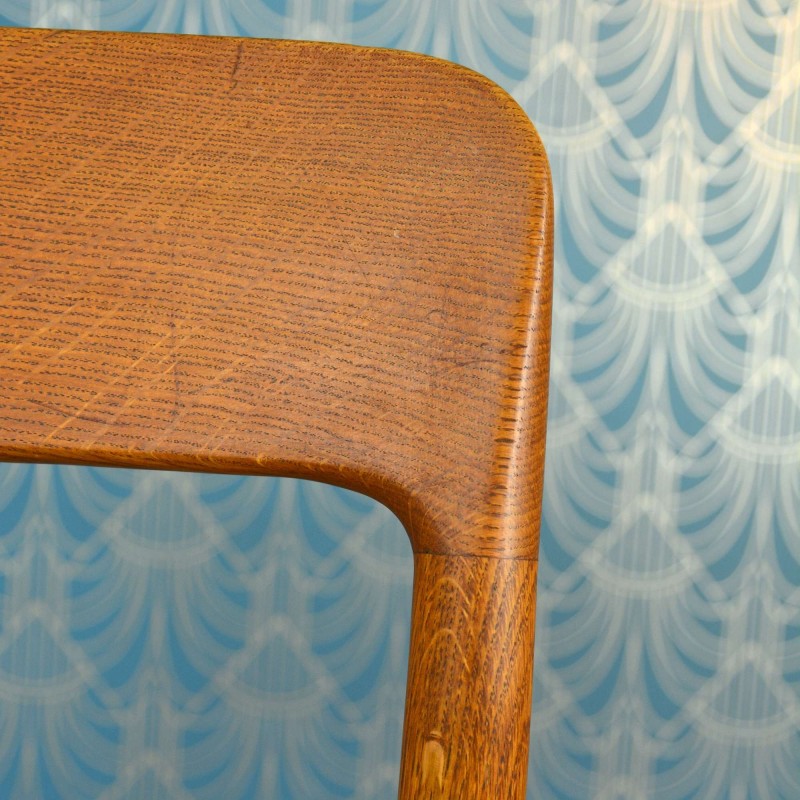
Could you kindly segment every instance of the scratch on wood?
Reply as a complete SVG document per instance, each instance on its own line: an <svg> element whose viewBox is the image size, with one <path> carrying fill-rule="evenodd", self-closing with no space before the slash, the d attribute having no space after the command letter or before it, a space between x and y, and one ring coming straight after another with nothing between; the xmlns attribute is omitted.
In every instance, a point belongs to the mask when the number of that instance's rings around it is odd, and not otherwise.
<svg viewBox="0 0 800 800"><path fill-rule="evenodd" d="M181 386L180 363L180 355L178 351L177 328L173 315L169 321L170 326L169 341L169 345L172 356L171 370L173 374L174 404L172 411L172 416L173 420L179 416L183 406Z"/></svg>
<svg viewBox="0 0 800 800"><path fill-rule="evenodd" d="M107 425L109 421L100 418L82 414L80 410L73 414L55 405L42 400L28 397L27 400L31 404L61 415L67 418L67 422L78 421L88 422L99 425Z"/></svg>
<svg viewBox="0 0 800 800"><path fill-rule="evenodd" d="M238 85L238 77L237 79L238 72L242 63L243 57L244 43L239 41L237 48L235 57L229 80L231 90L235 89Z"/></svg>

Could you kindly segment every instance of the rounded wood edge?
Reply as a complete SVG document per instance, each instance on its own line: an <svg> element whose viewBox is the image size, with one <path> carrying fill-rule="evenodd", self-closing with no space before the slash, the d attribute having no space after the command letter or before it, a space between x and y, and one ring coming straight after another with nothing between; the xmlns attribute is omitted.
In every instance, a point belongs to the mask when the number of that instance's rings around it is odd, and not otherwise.
<svg viewBox="0 0 800 800"><path fill-rule="evenodd" d="M3 446L3 458L11 460L297 477L323 481L364 493L387 505L404 523L416 552L530 559L536 558L547 388L547 359L550 305L550 270L552 259L552 196L548 163L536 131L517 102L493 81L467 68L430 56L398 50L329 43L250 39L238 37L202 37L185 34L145 34L120 32L50 31L18 32L11 28L3 33L6 40L66 39L72 37L111 37L224 43L233 56L238 45L246 49L264 41L277 48L349 49L401 61L409 60L434 65L437 71L458 75L484 88L508 117L509 134L524 138L529 156L528 196L524 201L531 213L527 258L520 264L518 308L514 312L516 330L503 387L489 386L487 391L497 399L498 419L488 421L495 444L492 463L481 461L481 473L468 488L448 475L448 464L439 458L420 481L411 470L416 465L411 459L394 470L331 458L326 464L318 460L284 462L273 458L255 459L219 458L213 453L165 452L147 444L128 449L107 447L95 440L87 446L19 449ZM417 463L432 461L422 446ZM453 458L462 466L465 454L454 453Z"/></svg>

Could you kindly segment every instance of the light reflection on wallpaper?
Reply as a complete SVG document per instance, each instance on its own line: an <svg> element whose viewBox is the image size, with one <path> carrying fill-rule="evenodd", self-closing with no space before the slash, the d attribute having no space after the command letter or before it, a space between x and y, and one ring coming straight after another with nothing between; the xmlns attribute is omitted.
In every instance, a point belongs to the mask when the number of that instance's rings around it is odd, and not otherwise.
<svg viewBox="0 0 800 800"><path fill-rule="evenodd" d="M489 75L514 95L536 123L551 156L558 210L553 366L529 797L544 800L661 798L798 800L800 789L800 3L777 0L621 0L617 2L507 0L0 0L2 24L321 39L409 49L449 58ZM4 465L0 480L0 799L203 798L290 800L393 797L399 753L411 572L409 545L390 512L362 497L306 482Z"/></svg>

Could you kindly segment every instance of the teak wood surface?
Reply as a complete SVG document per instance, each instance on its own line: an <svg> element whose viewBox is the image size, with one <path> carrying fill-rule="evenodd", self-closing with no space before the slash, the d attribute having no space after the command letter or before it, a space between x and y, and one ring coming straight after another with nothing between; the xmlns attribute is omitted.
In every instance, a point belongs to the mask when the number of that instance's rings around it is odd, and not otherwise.
<svg viewBox="0 0 800 800"><path fill-rule="evenodd" d="M538 538L546 408L552 247L552 201L547 163L540 141L520 108L490 80L452 64L410 53L330 44L202 37L10 29L0 31L0 459L299 477L329 482L368 494L389 507L403 521L415 554L415 580L400 797L404 800L521 800L525 794Z"/></svg>

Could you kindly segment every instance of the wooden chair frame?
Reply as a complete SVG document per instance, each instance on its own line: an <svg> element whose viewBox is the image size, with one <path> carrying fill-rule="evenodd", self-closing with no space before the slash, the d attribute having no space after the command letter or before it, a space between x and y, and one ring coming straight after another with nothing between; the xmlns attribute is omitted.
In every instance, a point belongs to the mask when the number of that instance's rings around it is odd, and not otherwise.
<svg viewBox="0 0 800 800"><path fill-rule="evenodd" d="M415 554L411 645L399 798L523 799L527 766L539 518L545 435L552 253L552 200L546 156L530 123L514 101L483 76L446 62L410 53L330 44L182 36L7 29L0 32L0 203L0 460L301 477L365 492L390 508L405 525Z"/></svg>

